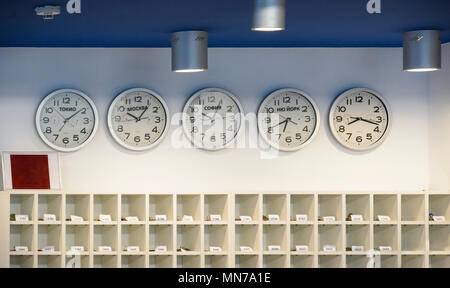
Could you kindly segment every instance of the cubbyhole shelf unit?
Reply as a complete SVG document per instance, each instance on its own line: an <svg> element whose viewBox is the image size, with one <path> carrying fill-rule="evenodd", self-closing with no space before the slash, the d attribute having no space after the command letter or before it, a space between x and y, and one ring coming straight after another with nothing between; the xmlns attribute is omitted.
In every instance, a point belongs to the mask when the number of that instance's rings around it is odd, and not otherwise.
<svg viewBox="0 0 450 288"><path fill-rule="evenodd" d="M374 265L389 268L414 267L450 268L450 194L425 192L350 192L240 193L159 194L155 193L131 194L81 194L56 191L8 191L10 215L28 215L30 221L15 221L14 216L4 220L9 230L9 252L5 253L10 267L37 268L71 267L92 268L177 268L203 267L208 268L346 268L366 268L371 260L366 255L370 252L376 255ZM434 221L429 218L430 213L436 216L445 216L447 221ZM44 221L44 214L56 215L56 221ZM101 215L111 215L111 222L100 221ZM29 252L15 251L16 246L26 246ZM363 216L358 220L349 219L349 214ZM77 253L72 252L74 247L82 247L84 251ZM72 216L80 216L82 220L72 222ZM378 216L389 216L381 222ZM111 250L98 249L107 245ZM54 247L50 252L43 248ZM391 247L386 251L380 247Z"/></svg>

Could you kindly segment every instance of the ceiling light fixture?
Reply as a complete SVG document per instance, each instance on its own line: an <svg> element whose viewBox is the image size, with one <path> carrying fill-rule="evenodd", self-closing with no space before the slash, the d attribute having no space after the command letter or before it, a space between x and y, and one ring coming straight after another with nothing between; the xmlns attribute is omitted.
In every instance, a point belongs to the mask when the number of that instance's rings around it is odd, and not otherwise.
<svg viewBox="0 0 450 288"><path fill-rule="evenodd" d="M254 0L253 16L253 20L252 31L278 31L285 30L286 0Z"/></svg>
<svg viewBox="0 0 450 288"><path fill-rule="evenodd" d="M186 73L207 71L208 67L208 33L205 31L183 31L172 33L171 39L172 47L172 72L184 72Z"/></svg>
<svg viewBox="0 0 450 288"><path fill-rule="evenodd" d="M427 72L439 70L441 69L441 38L440 31L436 30L418 30L416 31L411 31L403 33L403 70L409 72Z"/></svg>

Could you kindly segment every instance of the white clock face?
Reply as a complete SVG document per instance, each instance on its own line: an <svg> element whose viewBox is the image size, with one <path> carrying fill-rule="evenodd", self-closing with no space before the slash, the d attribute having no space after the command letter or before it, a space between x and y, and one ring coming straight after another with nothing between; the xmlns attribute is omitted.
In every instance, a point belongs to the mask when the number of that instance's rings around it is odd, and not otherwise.
<svg viewBox="0 0 450 288"><path fill-rule="evenodd" d="M311 142L319 130L320 124L320 117L318 109L312 98L302 91L295 89L282 89L274 92L267 97L260 106L258 114L258 127L260 135L273 147L282 151L293 151L298 150Z"/></svg>
<svg viewBox="0 0 450 288"><path fill-rule="evenodd" d="M56 150L64 152L68 152L75 151L82 148L90 142L94 136L98 125L98 116L97 111L91 99L83 93L79 91L70 89L62 89L54 92L47 96L41 103L37 111L36 118L36 124L38 132L43 141L51 147Z"/></svg>
<svg viewBox="0 0 450 288"><path fill-rule="evenodd" d="M332 133L338 142L348 149L360 151L372 149L381 144L387 136L391 123L389 108L386 101L376 92L365 88L356 88L348 91L340 95L335 101L330 111L330 128Z"/></svg>
<svg viewBox="0 0 450 288"><path fill-rule="evenodd" d="M151 148L158 144L162 141L169 128L168 122L169 116L167 105L161 97L151 90L140 88L134 88L126 91L117 96L109 108L108 119L108 127L113 137L119 144L128 149L138 151L146 150Z"/></svg>
<svg viewBox="0 0 450 288"><path fill-rule="evenodd" d="M196 147L208 150L219 150L227 147L234 143L240 130L243 117L242 107L236 98L229 92L222 89L214 88L208 88L195 93L188 101L184 108L183 115L183 126L185 134Z"/></svg>

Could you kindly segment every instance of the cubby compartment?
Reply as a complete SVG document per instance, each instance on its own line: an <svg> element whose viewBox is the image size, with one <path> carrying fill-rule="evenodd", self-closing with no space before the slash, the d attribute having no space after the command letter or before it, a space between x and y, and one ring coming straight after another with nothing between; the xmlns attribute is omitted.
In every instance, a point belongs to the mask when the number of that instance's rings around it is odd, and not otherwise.
<svg viewBox="0 0 450 288"><path fill-rule="evenodd" d="M364 246L364 251L368 251L370 248L370 226L368 225L347 225L346 228L346 248L350 248L353 246Z"/></svg>
<svg viewBox="0 0 450 288"><path fill-rule="evenodd" d="M342 257L344 256L338 255L319 255L318 258L318 267L321 268L342 268Z"/></svg>
<svg viewBox="0 0 450 288"><path fill-rule="evenodd" d="M364 195L346 195L346 210L345 214L346 218L349 214L358 215L362 215L363 219L363 221L369 221L370 219L370 196L366 194Z"/></svg>
<svg viewBox="0 0 450 288"><path fill-rule="evenodd" d="M450 225L430 225L429 228L430 251L450 251Z"/></svg>
<svg viewBox="0 0 450 288"><path fill-rule="evenodd" d="M263 258L263 268L287 268L288 266L288 259L289 259L287 255L264 255Z"/></svg>
<svg viewBox="0 0 450 288"><path fill-rule="evenodd" d="M336 252L340 252L343 251L342 238L342 229L341 225L319 225L318 229L319 233L318 238L319 236L319 251L324 251L324 246L327 245L332 245L336 246Z"/></svg>
<svg viewBox="0 0 450 288"><path fill-rule="evenodd" d="M450 268L450 255L433 255L429 257L430 268Z"/></svg>
<svg viewBox="0 0 450 288"><path fill-rule="evenodd" d="M396 255L381 255L380 258L380 264L381 268L398 268L398 256Z"/></svg>
<svg viewBox="0 0 450 288"><path fill-rule="evenodd" d="M173 256L171 255L150 255L149 258L149 268L173 268Z"/></svg>
<svg viewBox="0 0 450 288"><path fill-rule="evenodd" d="M205 239L204 242L205 251L209 252L210 251L210 247L220 247L224 253L228 251L228 226L226 225L205 225L204 228L205 229L204 234Z"/></svg>
<svg viewBox="0 0 450 288"><path fill-rule="evenodd" d="M71 216L78 216L83 218L83 221L88 222L90 218L90 195L66 195L66 220L69 221L71 220Z"/></svg>
<svg viewBox="0 0 450 288"><path fill-rule="evenodd" d="M430 195L429 198L429 213L431 213L435 216L444 216L446 221L446 222L450 222L450 195L446 194L448 195Z"/></svg>
<svg viewBox="0 0 450 288"><path fill-rule="evenodd" d="M84 247L84 249L85 253L90 251L89 242L89 226L87 225L69 225L71 226L66 226L66 251L70 251L71 247L74 246L80 246Z"/></svg>
<svg viewBox="0 0 450 288"><path fill-rule="evenodd" d="M58 225L40 225L38 228L38 249L42 249L45 247L50 246L54 246L55 250L55 252L61 252L60 247L61 249L61 227Z"/></svg>
<svg viewBox="0 0 450 288"><path fill-rule="evenodd" d="M423 252L425 251L425 244L426 240L425 235L425 225L401 225L401 232L402 236L401 239L402 247L402 251L406 251Z"/></svg>
<svg viewBox="0 0 450 288"><path fill-rule="evenodd" d="M321 217L330 216L334 216L336 221L342 221L342 196L340 195L319 195L318 202L318 216Z"/></svg>
<svg viewBox="0 0 450 288"><path fill-rule="evenodd" d="M32 194L22 194L18 195L10 195L10 214L13 215L26 215L28 216L30 221L34 221L34 195Z"/></svg>
<svg viewBox="0 0 450 288"><path fill-rule="evenodd" d="M128 246L138 246L140 252L145 252L146 250L145 239L145 225L122 225L121 230L121 239L122 251L126 251Z"/></svg>
<svg viewBox="0 0 450 288"><path fill-rule="evenodd" d="M373 196L374 202L373 207L374 205L374 221L378 221L378 216L389 216L392 222L393 221L397 221L397 214L398 208L397 195L394 195L388 194L386 195L375 195Z"/></svg>
<svg viewBox="0 0 450 288"><path fill-rule="evenodd" d="M43 256L39 255L41 256L38 256L38 268L61 268L62 263L61 256L46 256L48 255Z"/></svg>
<svg viewBox="0 0 450 288"><path fill-rule="evenodd" d="M201 268L201 260L199 255L178 255L177 258L177 267L180 268Z"/></svg>
<svg viewBox="0 0 450 288"><path fill-rule="evenodd" d="M56 216L56 221L61 221L61 217L62 207L61 203L62 199L61 195L60 195L43 194L38 196L38 220L43 222L44 218L44 214L52 214Z"/></svg>
<svg viewBox="0 0 450 288"><path fill-rule="evenodd" d="M402 264L402 268L426 268L426 263L425 259L426 259L424 255L402 255L401 258Z"/></svg>
<svg viewBox="0 0 450 288"><path fill-rule="evenodd" d="M177 226L177 249L181 248L183 249L187 249L188 251L186 252L200 252L201 246L201 236L200 225L181 225Z"/></svg>
<svg viewBox="0 0 450 288"><path fill-rule="evenodd" d="M315 221L316 215L315 217L314 208L314 195L291 195L290 201L291 221L296 221L296 215L307 215L307 220L310 221Z"/></svg>
<svg viewBox="0 0 450 288"><path fill-rule="evenodd" d="M16 246L27 246L29 251L33 251L35 248L33 244L33 229L34 229L33 225L11 225L10 228L10 251L14 251Z"/></svg>
<svg viewBox="0 0 450 288"><path fill-rule="evenodd" d="M200 195L177 195L177 220L182 221L183 216L191 216L193 217L193 221L200 221L201 219Z"/></svg>
<svg viewBox="0 0 450 288"><path fill-rule="evenodd" d="M368 268L367 266L369 263L370 259L364 255L347 255L346 258L346 268Z"/></svg>
<svg viewBox="0 0 450 288"><path fill-rule="evenodd" d="M64 267L67 268L89 268L89 256L87 255L66 255L66 257Z"/></svg>
<svg viewBox="0 0 450 288"><path fill-rule="evenodd" d="M291 232L291 237L290 241L291 245L291 251L296 251L296 246L299 245L304 245L308 246L308 251L313 252L311 251L315 251L314 242L315 244L314 237L314 226L312 225L292 225L290 226Z"/></svg>
<svg viewBox="0 0 450 288"><path fill-rule="evenodd" d="M228 266L228 256L224 255L208 255L206 256L205 257L205 268L227 268Z"/></svg>
<svg viewBox="0 0 450 288"><path fill-rule="evenodd" d="M312 255L292 255L291 258L291 268L314 268L314 256Z"/></svg>
<svg viewBox="0 0 450 288"><path fill-rule="evenodd" d="M149 195L149 216L151 221L154 221L156 215L166 215L167 221L173 221L173 199L174 195Z"/></svg>
<svg viewBox="0 0 450 288"><path fill-rule="evenodd" d="M425 195L401 195L401 205L402 203L401 209L402 221L425 221Z"/></svg>
<svg viewBox="0 0 450 288"><path fill-rule="evenodd" d="M259 237L258 231L260 226L256 225L236 225L235 230L235 248L237 252L240 252L240 247L243 246L252 248L253 252L258 252L260 248Z"/></svg>
<svg viewBox="0 0 450 288"><path fill-rule="evenodd" d="M222 195L205 195L204 198L204 215L206 219L206 220L210 220L210 215L220 215L223 222L224 221L228 221L228 195L224 194Z"/></svg>
<svg viewBox="0 0 450 288"><path fill-rule="evenodd" d="M398 251L398 244L397 246L398 239L397 226L395 225L375 225L374 228L374 248L378 250L380 246L387 246L392 247L392 251L394 252Z"/></svg>
<svg viewBox="0 0 450 288"><path fill-rule="evenodd" d="M146 219L146 196L144 195L122 195L121 202L121 220L124 220L126 216L127 217L131 216L133 217L137 217L139 221L145 221Z"/></svg>
<svg viewBox="0 0 450 288"><path fill-rule="evenodd" d="M287 221L287 196L283 194L279 195L272 195L267 194L263 195L263 216L267 217L271 214L280 216L279 217L280 221Z"/></svg>
<svg viewBox="0 0 450 288"><path fill-rule="evenodd" d="M172 234L173 236L173 226L171 225L150 225L149 230L149 246L150 252L154 252L157 246L166 246L168 252L172 252L174 250L173 247Z"/></svg>
<svg viewBox="0 0 450 288"><path fill-rule="evenodd" d="M257 255L236 255L235 260L235 268L259 268L259 266L258 262L259 256Z"/></svg>
<svg viewBox="0 0 450 288"><path fill-rule="evenodd" d="M94 245L93 249L98 253L96 254L103 253L98 251L98 247L101 246L110 246L113 252L117 251L117 226L115 225L100 225L98 226L94 226Z"/></svg>
<svg viewBox="0 0 450 288"><path fill-rule="evenodd" d="M94 221L98 221L99 219L100 214L109 215L111 216L111 220L113 221L117 221L118 203L117 199L118 195L94 195Z"/></svg>
<svg viewBox="0 0 450 288"><path fill-rule="evenodd" d="M94 258L94 268L116 268L118 267L118 263L117 256L115 255L95 255Z"/></svg>
<svg viewBox="0 0 450 288"><path fill-rule="evenodd" d="M146 262L146 260L144 255L122 255L121 258L121 267L124 268L145 268L146 266L145 260Z"/></svg>
<svg viewBox="0 0 450 288"><path fill-rule="evenodd" d="M288 238L287 231L287 226L285 225L265 225L263 228L263 251L269 251L268 246L273 245L280 246L281 250L285 252L288 251L287 242Z"/></svg>
<svg viewBox="0 0 450 288"><path fill-rule="evenodd" d="M235 195L235 216L237 220L241 216L249 216L251 217L253 221L259 221L259 195L248 194L242 194L238 195Z"/></svg>
<svg viewBox="0 0 450 288"><path fill-rule="evenodd" d="M19 255L21 256L15 255L11 255L10 258L9 263L10 263L9 267L12 268L33 268L34 266L34 256L30 255Z"/></svg>

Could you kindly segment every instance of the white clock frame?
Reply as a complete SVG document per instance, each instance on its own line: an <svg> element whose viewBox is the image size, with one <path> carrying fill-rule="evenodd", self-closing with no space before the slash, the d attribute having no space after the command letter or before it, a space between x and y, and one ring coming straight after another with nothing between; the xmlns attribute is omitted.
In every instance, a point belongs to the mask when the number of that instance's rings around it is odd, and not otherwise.
<svg viewBox="0 0 450 288"><path fill-rule="evenodd" d="M257 121L259 134L265 141L268 144L272 147L280 151L287 152L292 152L297 151L303 148L312 142L317 135L320 129L321 122L321 118L319 109L313 98L303 91L298 89L292 88L285 88L274 91L267 96L260 105L258 109ZM265 107L266 103L273 99L273 97L279 94L286 92L291 92L299 94L305 97L311 104L315 112L316 116L316 124L314 132L311 135L309 139L302 144L298 146L290 148L284 147L280 147L274 143L270 141L264 133L262 133L262 128L260 124L259 117L261 110Z"/></svg>
<svg viewBox="0 0 450 288"><path fill-rule="evenodd" d="M119 95L115 97L113 101L109 107L107 117L107 121L108 129L115 142L121 146L129 150L136 151L144 151L149 150L160 144L163 140L168 132L170 125L170 113L167 104L163 98L159 94L152 90L145 88L134 88L123 91ZM137 91L144 92L150 94L156 98L157 98L163 107L165 111L166 117L166 124L163 131L160 136L155 142L148 146L142 147L136 147L128 145L121 140L115 133L112 125L111 118L112 112L115 105L122 97L126 95L135 92L139 92Z"/></svg>
<svg viewBox="0 0 450 288"><path fill-rule="evenodd" d="M37 131L40 137L44 142L48 146L57 151L64 152L73 152L81 149L89 144L95 136L98 128L99 121L97 109L94 103L91 98L81 91L74 89L61 89L54 91L48 95L43 99L38 107L36 114L35 121ZM42 109L49 99L54 96L63 93L71 93L76 94L80 96L88 102L91 107L93 111L94 117L94 126L92 132L86 140L80 145L76 147L70 148L59 147L48 140L43 133L40 128L40 117Z"/></svg>
<svg viewBox="0 0 450 288"><path fill-rule="evenodd" d="M343 147L350 150L358 152L362 152L372 150L380 146L386 139L391 129L392 125L392 111L389 104L385 98L379 93L371 89L367 88L352 88L342 93L334 100L332 105L329 111L329 128L335 140ZM350 94L352 94L359 91L366 92L372 94L378 98L382 103L386 109L387 114L388 122L386 129L383 135L377 142L372 145L368 147L356 148L358 147L350 147L346 145L341 140L334 128L333 113L340 100Z"/></svg>
<svg viewBox="0 0 450 288"><path fill-rule="evenodd" d="M237 97L230 92L224 89L220 88L204 88L194 93L188 100L185 105L183 109L182 118L182 124L184 133L187 138L194 147L207 151L217 151L229 148L239 139L241 133L245 115L244 116L243 108ZM192 102L201 94L208 92L219 92L223 93L232 99L236 104L239 110L240 120L239 127L235 134L234 138L232 139L224 145L222 145L216 148L205 147L202 143L197 143L190 135L190 130L186 125L185 121L184 116L187 115L187 111Z"/></svg>

